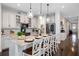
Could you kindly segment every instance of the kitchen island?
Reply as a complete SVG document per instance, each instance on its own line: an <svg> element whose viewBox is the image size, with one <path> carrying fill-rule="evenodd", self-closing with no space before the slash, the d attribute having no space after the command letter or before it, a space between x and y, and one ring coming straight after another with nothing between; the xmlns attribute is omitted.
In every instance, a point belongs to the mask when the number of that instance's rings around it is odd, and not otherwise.
<svg viewBox="0 0 79 59"><path fill-rule="evenodd" d="M9 49L9 56L21 56L22 54L22 50L28 48L32 46L32 42L25 42L22 38L22 40L17 38L13 38L9 36L3 35L2 38L2 46L3 44L2 49L10 48Z"/></svg>
<svg viewBox="0 0 79 59"><path fill-rule="evenodd" d="M33 44L32 44L32 42L30 42L30 40L32 40L33 39L34 40L36 38L36 36L26 36L27 38L26 39L29 40L29 41L25 42L26 40L25 39L19 39L17 37L14 37L15 36L11 37L11 36L2 36L2 40L5 41L4 43L6 43L1 45L5 45L5 48L7 48L8 47L9 48L9 56L23 56L23 50L27 49L27 48L32 47ZM38 38L41 38L42 40L43 36L38 36ZM49 36L47 36L48 38ZM5 41L6 40L6 41Z"/></svg>

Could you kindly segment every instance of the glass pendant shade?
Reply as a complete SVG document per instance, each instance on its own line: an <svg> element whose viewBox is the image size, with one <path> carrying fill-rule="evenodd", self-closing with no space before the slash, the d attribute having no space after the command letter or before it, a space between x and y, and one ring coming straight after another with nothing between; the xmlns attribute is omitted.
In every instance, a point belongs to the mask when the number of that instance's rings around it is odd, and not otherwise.
<svg viewBox="0 0 79 59"><path fill-rule="evenodd" d="M50 19L48 15L49 9L49 4L47 4L47 10L46 21L48 24L50 21Z"/></svg>
<svg viewBox="0 0 79 59"><path fill-rule="evenodd" d="M42 2L40 5L40 14L39 19L43 19L42 14Z"/></svg>
<svg viewBox="0 0 79 59"><path fill-rule="evenodd" d="M50 18L48 17L47 16L46 22L49 23L50 22Z"/></svg>
<svg viewBox="0 0 79 59"><path fill-rule="evenodd" d="M33 18L33 16L32 12L29 12L28 15L29 18Z"/></svg>
<svg viewBox="0 0 79 59"><path fill-rule="evenodd" d="M33 18L32 8L31 7L31 2L30 5L30 12L28 13L28 17L31 18Z"/></svg>
<svg viewBox="0 0 79 59"><path fill-rule="evenodd" d="M42 19L42 16L39 16L39 19Z"/></svg>

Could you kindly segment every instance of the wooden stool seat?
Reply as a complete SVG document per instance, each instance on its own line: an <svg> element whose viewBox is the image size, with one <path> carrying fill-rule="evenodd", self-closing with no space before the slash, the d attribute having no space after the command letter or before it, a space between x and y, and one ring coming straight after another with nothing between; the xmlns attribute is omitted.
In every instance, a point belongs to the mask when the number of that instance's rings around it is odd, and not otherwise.
<svg viewBox="0 0 79 59"><path fill-rule="evenodd" d="M32 55L32 47L31 47L29 48L28 48L24 50L23 51L23 52L28 54L31 55Z"/></svg>

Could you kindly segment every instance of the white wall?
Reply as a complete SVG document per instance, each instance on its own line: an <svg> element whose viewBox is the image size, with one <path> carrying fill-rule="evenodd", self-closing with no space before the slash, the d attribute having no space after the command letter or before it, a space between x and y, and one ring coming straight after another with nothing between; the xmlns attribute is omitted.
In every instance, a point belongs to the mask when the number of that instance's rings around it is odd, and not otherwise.
<svg viewBox="0 0 79 59"><path fill-rule="evenodd" d="M59 44L60 42L60 12L58 11L56 11L55 17L56 29L56 39Z"/></svg>
<svg viewBox="0 0 79 59"><path fill-rule="evenodd" d="M51 15L50 18L50 24L55 23L55 15Z"/></svg>
<svg viewBox="0 0 79 59"><path fill-rule="evenodd" d="M0 5L0 53L1 51L1 3Z"/></svg>
<svg viewBox="0 0 79 59"><path fill-rule="evenodd" d="M67 21L66 30L67 35L69 32L70 23Z"/></svg>
<svg viewBox="0 0 79 59"><path fill-rule="evenodd" d="M68 29L69 27L67 19L65 17L61 16L61 20L63 23L63 27L65 31L66 32L61 33L61 37L60 35L61 40L65 40L67 36L69 30Z"/></svg>
<svg viewBox="0 0 79 59"><path fill-rule="evenodd" d="M79 15L78 17L78 40L79 38Z"/></svg>
<svg viewBox="0 0 79 59"><path fill-rule="evenodd" d="M65 31L64 33L60 33L61 36L60 37L61 40L65 40L69 32L69 29L71 29L71 24L65 17L61 16L61 20L63 23L63 27Z"/></svg>
<svg viewBox="0 0 79 59"><path fill-rule="evenodd" d="M69 27L70 23L68 22L66 18L63 17L59 11L58 10L55 14L55 18L56 28L56 38L59 44L61 40L65 40L67 35L69 31ZM60 29L61 30L60 21L63 21L63 27L65 31L64 33L61 33Z"/></svg>
<svg viewBox="0 0 79 59"><path fill-rule="evenodd" d="M77 23L73 23L72 26L72 31L75 33L77 32ZM73 28L74 27L75 25L75 28Z"/></svg>

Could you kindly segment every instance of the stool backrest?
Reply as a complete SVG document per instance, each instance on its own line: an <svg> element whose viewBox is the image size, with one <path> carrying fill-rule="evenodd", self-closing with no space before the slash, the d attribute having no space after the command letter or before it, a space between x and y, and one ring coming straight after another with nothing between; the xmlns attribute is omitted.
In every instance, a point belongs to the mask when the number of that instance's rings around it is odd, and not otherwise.
<svg viewBox="0 0 79 59"><path fill-rule="evenodd" d="M41 55L41 48L42 40L40 39L35 39L33 42L33 44L32 55L39 56Z"/></svg>
<svg viewBox="0 0 79 59"><path fill-rule="evenodd" d="M44 38L44 46L46 49L49 45L49 41L48 37L44 37L43 40Z"/></svg>
<svg viewBox="0 0 79 59"><path fill-rule="evenodd" d="M50 39L51 42L50 42L53 46L54 44L54 37L52 35Z"/></svg>
<svg viewBox="0 0 79 59"><path fill-rule="evenodd" d="M49 37L45 37L43 38L44 40L43 50L44 48L43 53L44 51L43 55L45 56L48 56L49 54Z"/></svg>

